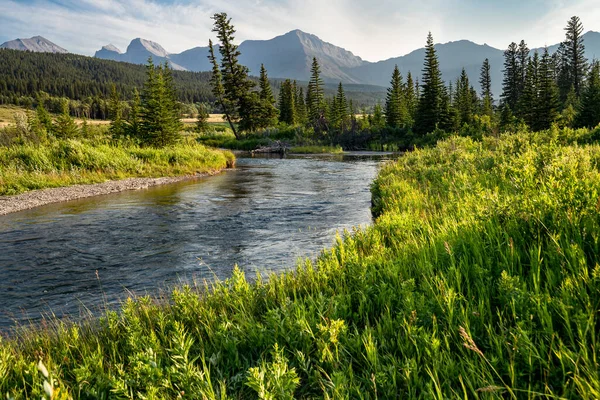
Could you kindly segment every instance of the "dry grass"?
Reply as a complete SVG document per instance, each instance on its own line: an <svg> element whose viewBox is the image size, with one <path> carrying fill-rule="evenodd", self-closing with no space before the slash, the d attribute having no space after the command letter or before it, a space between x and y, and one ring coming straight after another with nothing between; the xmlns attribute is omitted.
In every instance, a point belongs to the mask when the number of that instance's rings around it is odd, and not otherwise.
<svg viewBox="0 0 600 400"><path fill-rule="evenodd" d="M15 124L15 115L19 113L27 113L28 110L22 107L7 105L2 105L0 108L0 129ZM210 114L207 123L220 123L225 122L222 114ZM88 119L87 121L88 125L102 126L110 124L110 121L106 120L98 120ZM182 122L186 124L192 124L196 122L196 118L182 118ZM75 120L78 125L82 124L84 120L80 118L76 118Z"/></svg>

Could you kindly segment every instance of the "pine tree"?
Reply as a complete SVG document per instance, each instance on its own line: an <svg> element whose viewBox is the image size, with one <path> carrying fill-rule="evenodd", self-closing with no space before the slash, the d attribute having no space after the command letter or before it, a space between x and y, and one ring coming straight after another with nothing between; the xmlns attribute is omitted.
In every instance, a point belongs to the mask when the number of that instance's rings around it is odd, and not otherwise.
<svg viewBox="0 0 600 400"><path fill-rule="evenodd" d="M47 133L51 133L53 128L53 122L49 112L46 109L44 105L44 97L38 94L37 102L36 115L37 119L42 127L44 127Z"/></svg>
<svg viewBox="0 0 600 400"><path fill-rule="evenodd" d="M137 89L134 89L133 98L130 104L130 109L125 126L125 130L126 134L132 138L141 139L141 122L140 117L141 109L141 104L140 95Z"/></svg>
<svg viewBox="0 0 600 400"><path fill-rule="evenodd" d="M341 81L338 86L338 91L336 95L332 104L332 112L331 125L336 129L343 131L347 128L350 118L349 114L348 103Z"/></svg>
<svg viewBox="0 0 600 400"><path fill-rule="evenodd" d="M390 127L397 128L402 127L405 120L406 110L403 97L403 79L400 73L398 66L396 65L393 72L390 84L390 88L388 88L386 98L385 109L386 125Z"/></svg>
<svg viewBox="0 0 600 400"><path fill-rule="evenodd" d="M207 110L207 107L203 104L199 104L197 108L198 110L197 118L196 123L196 132L201 133L205 132L208 128L208 122L209 114Z"/></svg>
<svg viewBox="0 0 600 400"><path fill-rule="evenodd" d="M109 101L109 118L111 122L109 130L113 139L122 139L125 134L125 124L123 120L122 111L123 113L123 107L121 103L119 94L116 89L116 85L112 84L111 93Z"/></svg>
<svg viewBox="0 0 600 400"><path fill-rule="evenodd" d="M567 99L569 92L574 91L573 83L569 66L569 57L567 49L565 42L561 42L555 55L557 62L557 82L559 89L559 95L561 103L565 103Z"/></svg>
<svg viewBox="0 0 600 400"><path fill-rule="evenodd" d="M237 117L234 113L235 109L233 105L225 95L225 90L223 86L223 81L221 71L216 57L214 51L213 42L209 38L209 60L212 66L212 73L210 82L213 94L215 97L218 105L220 105L226 119L236 139L240 138L234 122Z"/></svg>
<svg viewBox="0 0 600 400"><path fill-rule="evenodd" d="M547 48L545 48L539 67L538 80L539 87L538 94L538 102L536 124L536 130L542 130L549 129L558 116L559 101L558 90L555 79L552 61Z"/></svg>
<svg viewBox="0 0 600 400"><path fill-rule="evenodd" d="M259 107L260 98L251 91L255 85L248 77L249 71L247 67L240 64L238 59L241 54L237 45L234 44L234 38L235 30L231 22L226 13L216 13L212 18L214 22L213 32L215 32L220 41L219 51L222 57L221 64L221 71L222 84L229 114L231 119L235 120L239 118L239 124L240 130L245 130L252 131L259 127L260 117L256 115L256 111ZM213 68L216 60L213 56ZM237 131L234 132L237 138Z"/></svg>
<svg viewBox="0 0 600 400"><path fill-rule="evenodd" d="M420 133L426 133L434 131L440 122L445 124L446 113L445 106L448 102L446 89L443 83L439 67L439 63L435 49L432 35L429 33L427 40L425 61L422 73L421 93L418 110L416 117L415 130Z"/></svg>
<svg viewBox="0 0 600 400"><path fill-rule="evenodd" d="M520 78L517 89L520 98L521 94L522 95L524 88L526 77L527 66L529 58L530 50L524 40L520 41L517 53L518 59L518 74Z"/></svg>
<svg viewBox="0 0 600 400"><path fill-rule="evenodd" d="M405 126L411 128L414 124L414 122L418 105L418 95L416 86L413 80L411 72L409 70L407 77L406 84L404 90L404 100L406 107L406 119Z"/></svg>
<svg viewBox="0 0 600 400"><path fill-rule="evenodd" d="M297 123L305 125L307 122L307 112L305 103L305 99L304 92L303 88L297 85L296 81L294 80L293 85L295 101L295 112Z"/></svg>
<svg viewBox="0 0 600 400"><path fill-rule="evenodd" d="M70 115L69 104L68 100L64 99L61 103L62 113L57 117L52 129L52 131L57 138L62 139L68 139L76 137L78 133L78 128L74 120Z"/></svg>
<svg viewBox="0 0 600 400"><path fill-rule="evenodd" d="M587 60L585 57L585 48L583 36L583 26L578 16L574 16L569 20L566 29L566 38L564 46L566 62L564 66L567 70L566 74L570 80L570 84L574 89L577 96L580 96L584 86L584 82L588 67Z"/></svg>
<svg viewBox="0 0 600 400"><path fill-rule="evenodd" d="M180 136L181 125L179 107L175 95L175 90L170 69L167 63L163 66L155 67L151 57L149 56L147 68L147 80L142 93L140 112L140 124L141 138L143 143L155 147L163 147L174 144L179 140Z"/></svg>
<svg viewBox="0 0 600 400"><path fill-rule="evenodd" d="M475 106L469 79L464 68L463 68L460 76L457 80L455 95L454 106L458 114L458 126L460 127L464 124L468 124L472 122Z"/></svg>
<svg viewBox="0 0 600 400"><path fill-rule="evenodd" d="M260 120L258 124L260 128L265 128L276 125L277 117L278 112L275 106L275 102L270 83L268 79L267 72L263 64L261 66L259 84L260 92L259 90L260 106Z"/></svg>
<svg viewBox="0 0 600 400"><path fill-rule="evenodd" d="M324 113L324 101L323 82L320 76L320 66L315 56L313 59L311 70L311 77L308 85L306 103L307 110L309 121L312 123L316 122Z"/></svg>
<svg viewBox="0 0 600 400"><path fill-rule="evenodd" d="M291 81L288 79L282 83L279 95L279 121L286 124L290 125L294 125L296 123L295 106L295 98Z"/></svg>
<svg viewBox="0 0 600 400"><path fill-rule="evenodd" d="M600 63L596 61L592 63L592 65L586 84L582 92L579 113L576 119L577 126L590 128L598 126L600 122Z"/></svg>
<svg viewBox="0 0 600 400"><path fill-rule="evenodd" d="M385 119L384 117L383 110L380 103L377 103L374 107L373 116L372 114L371 124L374 128L379 129L384 127L385 125Z"/></svg>
<svg viewBox="0 0 600 400"><path fill-rule="evenodd" d="M503 92L501 96L503 103L508 106L511 110L515 110L519 101L520 95L522 90L521 85L521 70L519 61L517 43L512 42L504 53L504 67Z"/></svg>
<svg viewBox="0 0 600 400"><path fill-rule="evenodd" d="M539 55L536 51L527 64L526 79L522 95L519 101L519 108L521 111L519 114L531 129L536 130L540 123L539 120L539 113L538 109L539 105Z"/></svg>
<svg viewBox="0 0 600 400"><path fill-rule="evenodd" d="M489 59L486 58L483 63L481 70L480 78L479 82L481 86L482 110L482 114L490 116L493 114L493 96L491 86L492 86Z"/></svg>

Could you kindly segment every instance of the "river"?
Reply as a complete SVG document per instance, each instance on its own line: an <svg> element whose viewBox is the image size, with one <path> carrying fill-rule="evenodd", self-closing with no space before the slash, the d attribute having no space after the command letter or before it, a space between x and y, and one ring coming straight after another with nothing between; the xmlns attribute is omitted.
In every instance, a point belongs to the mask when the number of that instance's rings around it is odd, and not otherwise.
<svg viewBox="0 0 600 400"><path fill-rule="evenodd" d="M280 158L238 158L237 168L212 177L151 188L146 190L126 192L45 206L0 217L0 331L19 325L38 322L45 316L70 317L74 319L100 312L106 307L113 307L129 295L157 294L179 284L227 278L236 263L250 279L259 272L278 272L295 267L297 260L306 257L315 258L322 249L333 245L336 231L370 224L370 186L382 157L354 154L342 156L309 156Z"/></svg>

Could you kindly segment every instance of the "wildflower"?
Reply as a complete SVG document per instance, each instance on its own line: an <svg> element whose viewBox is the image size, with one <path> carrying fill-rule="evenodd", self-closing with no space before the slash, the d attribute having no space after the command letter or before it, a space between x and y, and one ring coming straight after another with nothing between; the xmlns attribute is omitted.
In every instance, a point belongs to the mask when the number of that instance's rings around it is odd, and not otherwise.
<svg viewBox="0 0 600 400"><path fill-rule="evenodd" d="M37 365L37 367L38 371L42 373L43 376L47 379L49 376L48 370L42 362L41 360L40 360Z"/></svg>

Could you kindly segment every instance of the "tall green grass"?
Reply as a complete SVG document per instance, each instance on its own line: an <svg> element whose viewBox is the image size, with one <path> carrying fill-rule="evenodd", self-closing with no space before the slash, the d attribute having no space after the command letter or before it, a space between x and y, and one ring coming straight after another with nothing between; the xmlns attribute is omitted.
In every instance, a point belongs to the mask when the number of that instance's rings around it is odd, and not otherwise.
<svg viewBox="0 0 600 400"><path fill-rule="evenodd" d="M230 280L174 290L166 302L147 298L127 299L120 313L110 312L98 322L79 325L57 322L42 331L32 331L0 343L0 397L37 398L52 390L58 398L252 398L275 399L308 398L438 398L600 398L600 380L598 362L600 286L600 146L575 144L589 139L591 132L554 130L540 134L508 135L476 142L468 138L452 138L431 149L415 151L383 167L373 185L373 210L377 218L373 227L345 234L315 261L305 260L294 271L249 283L237 268Z"/></svg>
<svg viewBox="0 0 600 400"><path fill-rule="evenodd" d="M145 148L132 144L123 143L116 145L109 142L94 142L83 140L53 140L44 144L25 144L8 147L0 147L0 195L10 195L30 190L84 183L96 183L114 179L122 179L132 177L151 177L174 176L217 171L233 164L235 159L231 153L207 148L192 141L163 149Z"/></svg>
<svg viewBox="0 0 600 400"><path fill-rule="evenodd" d="M341 146L295 146L290 148L290 153L299 154L340 154L344 152Z"/></svg>

